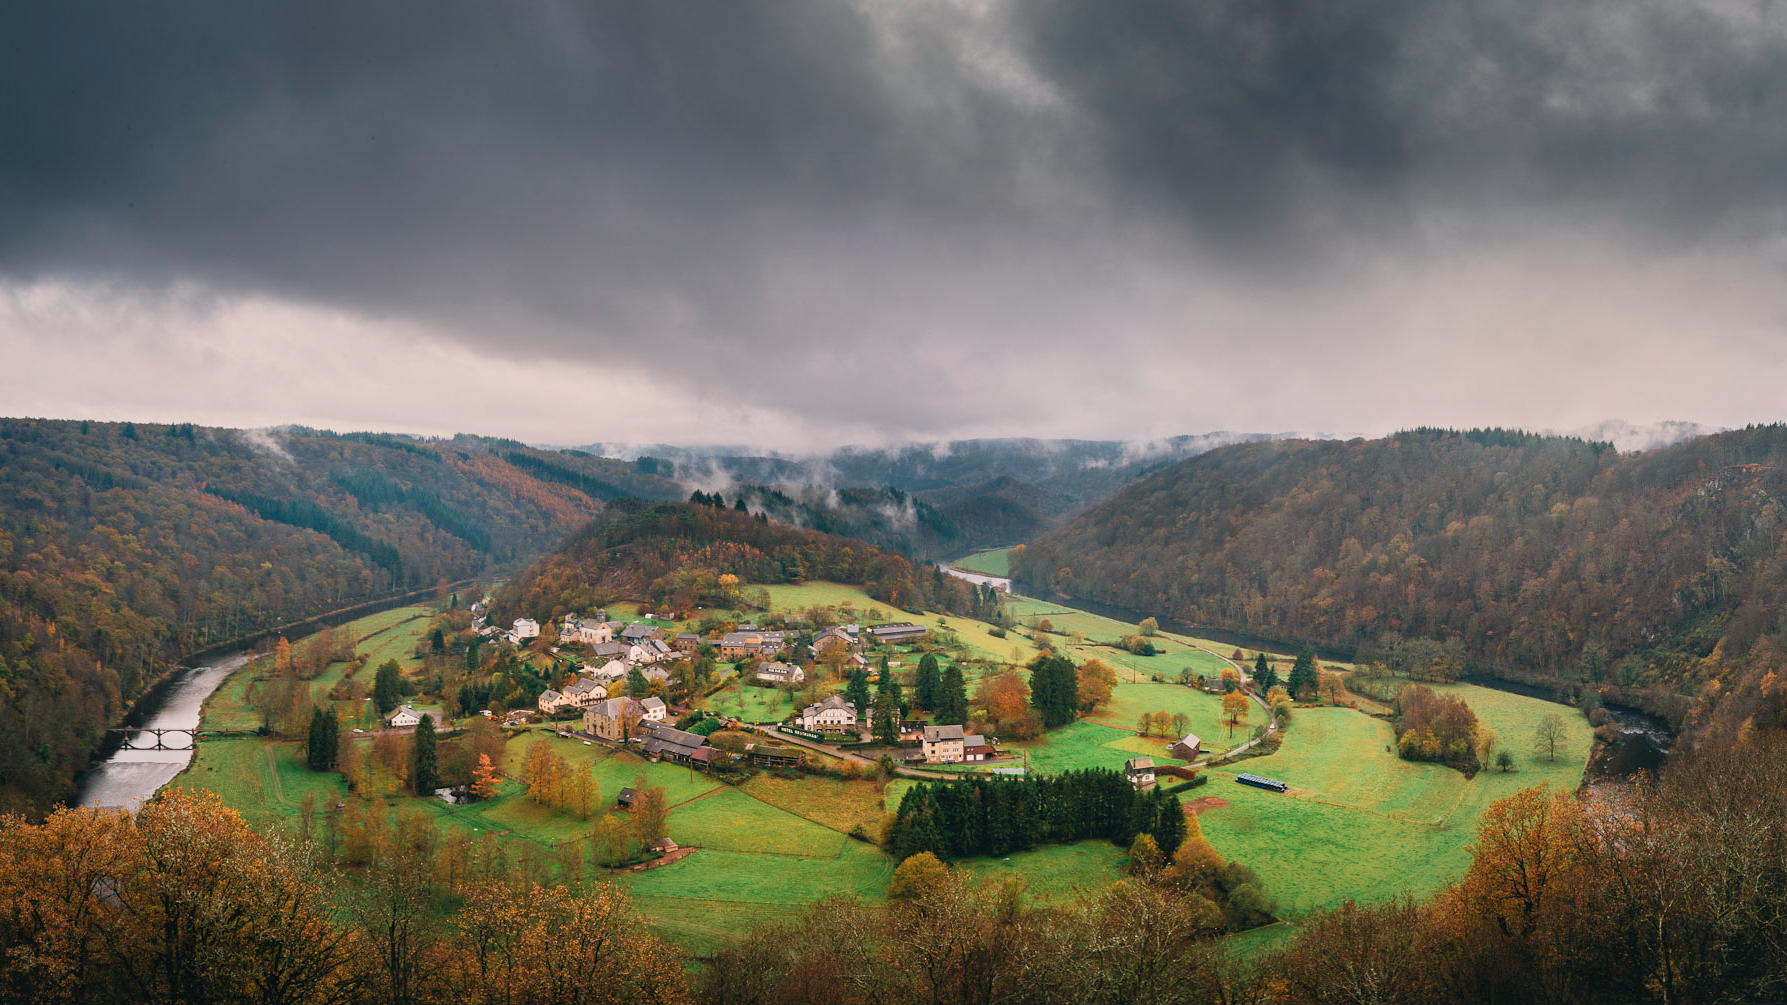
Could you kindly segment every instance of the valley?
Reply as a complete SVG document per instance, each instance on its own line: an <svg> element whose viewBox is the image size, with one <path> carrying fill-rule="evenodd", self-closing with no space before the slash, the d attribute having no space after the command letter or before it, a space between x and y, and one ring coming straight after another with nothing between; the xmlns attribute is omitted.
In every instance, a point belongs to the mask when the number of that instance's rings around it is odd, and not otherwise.
<svg viewBox="0 0 1787 1005"><path fill-rule="evenodd" d="M665 836L692 852L668 865L612 874L660 935L697 956L709 956L749 925L795 918L816 898L839 895L880 902L897 863L874 844L881 825L916 781L894 774L860 773L840 758L821 758L800 772L764 771L728 778L581 739L559 737L549 723L502 727L499 792L491 798L460 806L394 791L353 794L340 774L305 768L303 742L276 737L206 740L176 787L214 790L256 826L318 832L366 810L425 818L447 844L493 842L509 860L541 877L590 883L605 872L587 861L597 819L540 805L528 797L527 758L536 743L591 774L604 807L641 780L665 793ZM1428 895L1463 875L1479 817L1493 800L1538 783L1569 790L1580 781L1592 741L1588 724L1573 716L1565 756L1551 763L1522 756L1517 772L1465 775L1447 766L1400 761L1389 724L1349 707L1296 707L1277 752L1201 769L1207 783L1183 794L1217 853L1255 868L1278 907L1274 939L1290 937L1297 918L1348 900ZM1229 738L1218 698L1177 680L1217 676L1229 664L1207 640L1156 635L1161 652L1144 658L1112 646L1140 628L1056 603L1013 596L1006 604L1013 626L889 605L843 583L766 586L766 607L725 612L730 620L770 621L827 607L842 616L925 625L930 641L886 650L895 673L907 674L923 651L962 666L970 687L983 675L1027 662L1037 653L1029 636L1045 618L1073 660L1105 659L1118 675L1108 704L1065 728L1001 745L1001 759L957 771L985 771L1009 763L1038 776L1088 768L1121 770L1130 758L1148 754L1160 766L1186 763L1167 754L1168 737L1138 735L1136 719L1157 711L1185 715L1207 758L1246 738L1261 716ZM1121 879L1127 855L1109 842L1091 841L960 863L972 876L1021 879L1032 904L1066 903ZM394 658L415 687L429 679L427 635L449 613L437 607L408 607L350 623L353 658L330 663L310 684L317 693L334 688L357 662L370 667ZM682 708L772 724L846 683L831 679L792 698L780 689L742 686L742 666L722 669L715 688ZM1466 685L1451 685L1498 734L1520 744L1553 703ZM252 695L268 687L264 657L236 672L205 705L207 727L252 728L263 718ZM1242 770L1284 778L1292 789L1282 796L1233 783ZM369 729L364 700L334 704L342 723ZM441 708L438 697L422 693L407 703L420 710ZM556 664L555 653L520 652L535 663ZM670 635L699 625L658 620ZM447 723L462 726L478 718L448 715ZM628 811L608 807L606 815L625 821Z"/></svg>

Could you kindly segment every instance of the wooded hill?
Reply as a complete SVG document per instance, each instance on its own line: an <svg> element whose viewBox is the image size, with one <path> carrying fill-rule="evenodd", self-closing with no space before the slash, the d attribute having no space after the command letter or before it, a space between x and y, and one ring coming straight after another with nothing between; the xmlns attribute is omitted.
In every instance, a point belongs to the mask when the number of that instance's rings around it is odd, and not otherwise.
<svg viewBox="0 0 1787 1005"><path fill-rule="evenodd" d="M159 671L189 653L275 625L446 580L469 578L540 553L601 510L601 499L624 495L671 496L681 488L630 463L531 449L511 441L464 437L442 440L296 429L252 432L178 425L19 420L0 420L0 810L43 809L68 796L107 727Z"/></svg>
<svg viewBox="0 0 1787 1005"><path fill-rule="evenodd" d="M1377 440L1268 442L1229 446L1174 465L1133 484L1013 556L1014 573L1030 588L1280 639L1365 648L1362 656L1405 639L1451 640L1468 670L1521 679L1600 682L1628 689L1659 687L1700 695L1701 724L1735 731L1750 716L1781 717L1771 672L1784 660L1782 604L1787 595L1787 427L1771 425L1700 438L1651 452L1622 456L1605 444L1499 430L1416 430Z"/></svg>
<svg viewBox="0 0 1787 1005"><path fill-rule="evenodd" d="M514 578L496 598L495 613L498 620L522 616L556 619L567 613L586 614L619 600L643 601L677 610L692 610L698 603L718 608L737 604L739 586L796 583L809 579L860 585L874 598L899 608L971 613L978 601L971 583L947 576L933 564L916 565L900 555L857 540L800 528L712 503L651 504L633 499L614 503L561 546Z"/></svg>

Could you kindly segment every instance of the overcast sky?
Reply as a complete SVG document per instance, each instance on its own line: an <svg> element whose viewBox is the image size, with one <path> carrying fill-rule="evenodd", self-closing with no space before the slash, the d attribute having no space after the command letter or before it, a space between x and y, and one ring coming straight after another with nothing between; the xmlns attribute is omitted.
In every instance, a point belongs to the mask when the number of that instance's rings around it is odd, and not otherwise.
<svg viewBox="0 0 1787 1005"><path fill-rule="evenodd" d="M1146 437L1202 430L1376 432L1425 423L1573 428L1611 417L1734 425L1787 417L1787 12L1769 3L1622 0L1332 3L992 0L621 2L29 2L9 8L0 71L0 413L510 435L538 442L729 442L786 448L987 435Z"/></svg>

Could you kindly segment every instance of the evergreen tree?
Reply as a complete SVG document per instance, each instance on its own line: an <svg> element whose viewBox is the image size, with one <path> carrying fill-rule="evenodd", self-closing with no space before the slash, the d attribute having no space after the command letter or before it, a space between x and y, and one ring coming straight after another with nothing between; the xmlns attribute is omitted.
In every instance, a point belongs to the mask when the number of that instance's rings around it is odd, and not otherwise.
<svg viewBox="0 0 1787 1005"><path fill-rule="evenodd" d="M947 668L938 687L938 703L934 720L938 725L961 725L966 724L969 710L965 679L959 664L952 663Z"/></svg>
<svg viewBox="0 0 1787 1005"><path fill-rule="evenodd" d="M1254 667L1253 678L1258 693L1263 694L1279 683L1275 672L1263 651L1257 654Z"/></svg>
<svg viewBox="0 0 1787 1005"><path fill-rule="evenodd" d="M1056 728L1073 722L1077 715L1078 703L1078 689L1076 667L1068 658L1051 651L1040 655L1030 663L1031 675L1031 702L1046 728Z"/></svg>
<svg viewBox="0 0 1787 1005"><path fill-rule="evenodd" d="M1301 696L1306 689L1311 692L1315 691L1319 685L1318 675L1315 668L1315 654L1313 648L1306 645L1298 656L1288 679L1288 689L1293 696Z"/></svg>
<svg viewBox="0 0 1787 1005"><path fill-rule="evenodd" d="M333 713L317 706L313 711L307 739L307 764L312 770L323 771L332 769L336 762L338 739L338 726Z"/></svg>
<svg viewBox="0 0 1787 1005"><path fill-rule="evenodd" d="M401 702L402 690L399 664L393 659L383 663L377 668L373 692L374 703L380 716L387 714Z"/></svg>
<svg viewBox="0 0 1787 1005"><path fill-rule="evenodd" d="M642 699L650 695L650 685L639 666L634 666L629 669L626 679L626 688L627 696L637 699Z"/></svg>
<svg viewBox="0 0 1787 1005"><path fill-rule="evenodd" d="M438 785L436 734L432 716L423 713L412 737L412 783L417 794L424 795L431 793Z"/></svg>
<svg viewBox="0 0 1787 1005"><path fill-rule="evenodd" d="M845 692L845 699L854 706L859 716L865 715L870 708L871 700L866 671L858 668L852 670Z"/></svg>
<svg viewBox="0 0 1787 1005"><path fill-rule="evenodd" d="M893 692L885 687L878 691L873 704L872 733L875 740L880 743L892 745L897 743L899 738L899 706Z"/></svg>
<svg viewBox="0 0 1787 1005"><path fill-rule="evenodd" d="M914 701L917 706L929 710L936 711L939 705L940 683L939 666L935 655L928 653L921 658L916 671Z"/></svg>
<svg viewBox="0 0 1787 1005"><path fill-rule="evenodd" d="M878 702L882 694L889 694L897 715L904 715L906 706L902 694L902 687L894 673L888 667L888 662L885 654L880 661L880 677L877 689L876 698Z"/></svg>
<svg viewBox="0 0 1787 1005"><path fill-rule="evenodd" d="M1158 789L1152 793L1156 805L1155 820L1149 831L1164 856L1169 860L1186 838L1187 830L1184 811L1179 797Z"/></svg>

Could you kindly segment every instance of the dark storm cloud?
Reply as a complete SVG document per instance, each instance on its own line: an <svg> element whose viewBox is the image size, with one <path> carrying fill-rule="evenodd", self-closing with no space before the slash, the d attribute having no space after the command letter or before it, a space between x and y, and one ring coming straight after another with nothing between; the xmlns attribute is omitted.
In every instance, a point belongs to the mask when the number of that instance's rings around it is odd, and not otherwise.
<svg viewBox="0 0 1787 1005"><path fill-rule="evenodd" d="M214 1L159 4L35 3L9 13L0 66L0 270L15 283L63 279L265 295L420 324L486 352L602 363L654 351L690 395L771 363L774 406L811 420L843 414L893 432L952 432L996 409L1019 423L1039 415L1020 393L1060 383L1091 335L1111 357L1144 355L1166 368L1244 366L1249 342L1292 353L1312 328L1388 352L1367 305L1343 329L1320 300L1361 259L1419 271L1430 258L1540 230L1605 241L1778 254L1787 171L1787 46L1772 3L1307 3L830 2L600 3L336 2L277 4ZM867 361L930 395L865 398L851 378ZM965 376L1007 367L1012 387L988 389ZM1312 426L1370 425L1384 416L1363 411ZM1085 410L1123 416L1122 397Z"/></svg>

